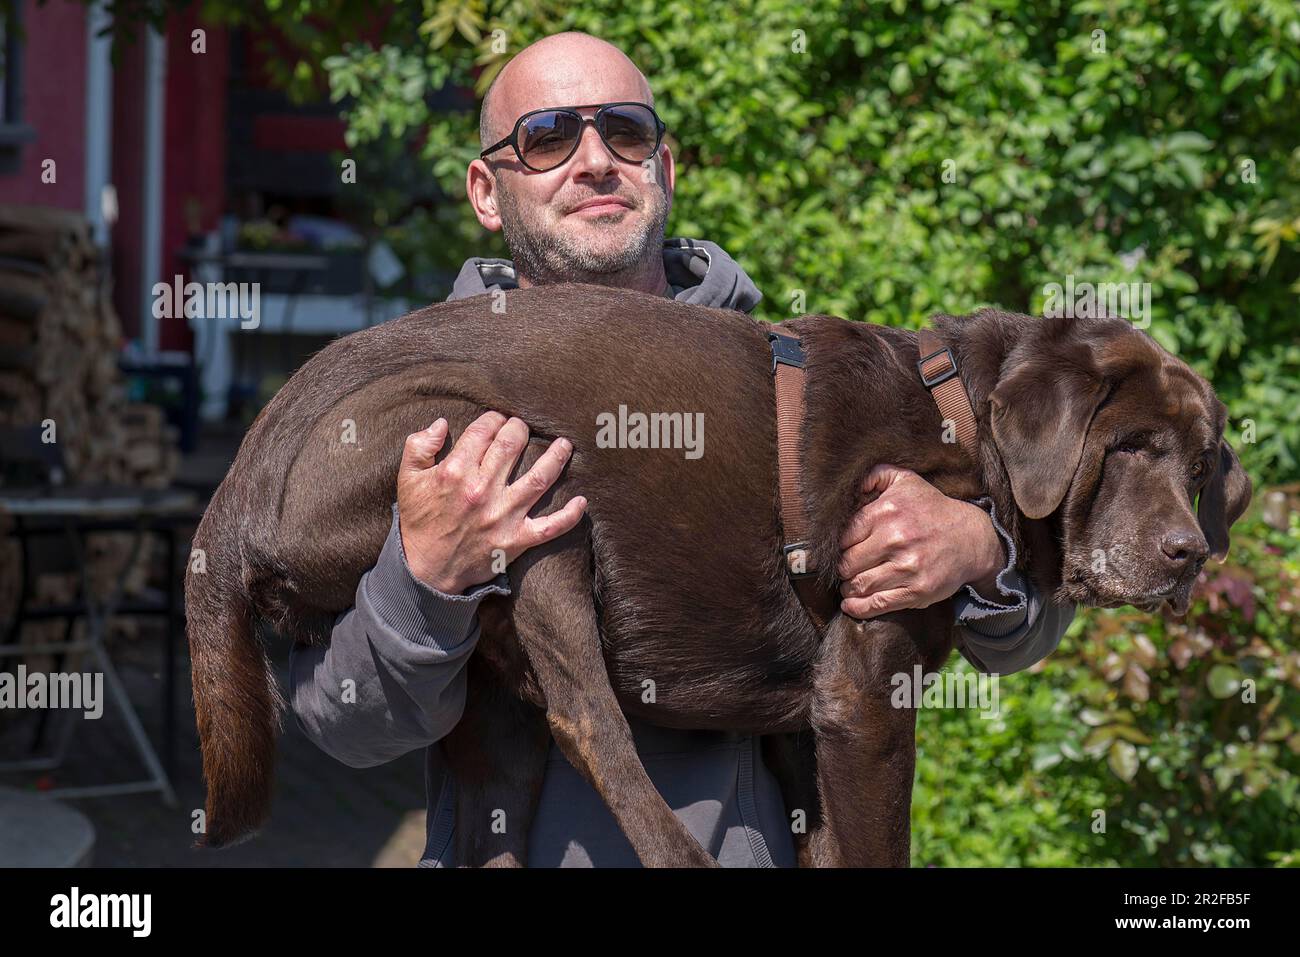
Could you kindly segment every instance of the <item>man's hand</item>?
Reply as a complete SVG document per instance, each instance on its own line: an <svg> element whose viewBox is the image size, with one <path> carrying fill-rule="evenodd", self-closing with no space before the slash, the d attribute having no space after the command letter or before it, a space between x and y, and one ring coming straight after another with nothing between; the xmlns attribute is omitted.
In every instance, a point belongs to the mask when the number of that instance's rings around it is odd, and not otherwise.
<svg viewBox="0 0 1300 957"><path fill-rule="evenodd" d="M963 584L970 583L987 596L997 595L993 581L1006 562L1005 551L988 514L978 506L946 496L915 473L889 465L877 465L863 481L864 496L879 496L852 515L839 546L843 549L837 571L843 583L841 609L858 620L910 608L923 608L953 595Z"/></svg>
<svg viewBox="0 0 1300 957"><path fill-rule="evenodd" d="M525 550L558 537L577 525L587 504L581 495L570 499L560 510L536 519L526 514L559 477L573 447L565 438L556 439L525 474L509 485L506 480L530 438L525 422L488 411L471 424L441 464L434 461L449 435L449 424L440 417L429 428L407 437L397 480L399 529L408 566L417 579L452 596L493 578L494 551L501 549L508 564Z"/></svg>

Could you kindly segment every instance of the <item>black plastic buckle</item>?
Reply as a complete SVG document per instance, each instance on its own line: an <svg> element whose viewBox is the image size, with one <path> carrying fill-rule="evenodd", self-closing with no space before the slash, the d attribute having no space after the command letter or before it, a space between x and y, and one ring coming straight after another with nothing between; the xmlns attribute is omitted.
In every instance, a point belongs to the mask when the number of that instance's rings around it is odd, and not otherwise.
<svg viewBox="0 0 1300 957"><path fill-rule="evenodd" d="M798 338L773 332L767 334L773 358L772 370L774 374L778 364L784 364L797 368L805 368L805 355L800 342Z"/></svg>
<svg viewBox="0 0 1300 957"><path fill-rule="evenodd" d="M931 389L954 377L958 374L955 359L950 348L946 347L918 360L917 367L922 383L927 389ZM946 353L950 367L932 378L927 377L923 367L931 359Z"/></svg>
<svg viewBox="0 0 1300 957"><path fill-rule="evenodd" d="M804 552L804 566L807 570L807 554L809 546L807 542L799 542L783 546L782 551L782 557L787 576L793 580L813 577L816 573L810 569L802 572L796 572L792 570L790 554L796 551Z"/></svg>

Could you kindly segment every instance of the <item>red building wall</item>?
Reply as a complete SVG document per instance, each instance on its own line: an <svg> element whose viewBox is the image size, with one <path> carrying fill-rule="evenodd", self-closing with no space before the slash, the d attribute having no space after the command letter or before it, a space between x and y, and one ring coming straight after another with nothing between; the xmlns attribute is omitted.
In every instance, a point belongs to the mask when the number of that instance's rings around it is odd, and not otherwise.
<svg viewBox="0 0 1300 957"><path fill-rule="evenodd" d="M229 36L226 30L203 24L191 7L169 21L167 58L168 62L165 115L164 193L161 282L187 270L176 254L193 230L207 232L217 229L226 204L225 185L227 126L227 85L229 74ZM183 319L162 320L161 348L189 348L193 336ZM194 53L192 32L199 27L205 31L206 53Z"/></svg>
<svg viewBox="0 0 1300 957"><path fill-rule="evenodd" d="M19 168L14 174L0 174L0 203L43 205L79 210L84 208L84 155L86 68L86 14L82 4L68 0L52 0L41 6L34 0L20 0L26 39L23 63L23 122L35 129L36 139L23 147ZM48 157L56 162L56 183L41 183L41 162Z"/></svg>

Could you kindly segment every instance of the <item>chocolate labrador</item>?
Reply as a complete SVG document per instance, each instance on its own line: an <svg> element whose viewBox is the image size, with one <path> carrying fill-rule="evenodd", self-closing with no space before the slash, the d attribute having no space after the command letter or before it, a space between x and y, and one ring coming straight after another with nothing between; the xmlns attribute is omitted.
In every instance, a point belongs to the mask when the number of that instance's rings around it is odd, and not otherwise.
<svg viewBox="0 0 1300 957"><path fill-rule="evenodd" d="M298 370L255 420L195 534L207 568L187 575L186 596L197 717L208 789L205 845L224 846L252 833L269 812L274 745L283 703L254 627L259 618L293 641L323 643L386 539L404 438L442 416L454 437L486 409L521 417L533 430L517 476L559 435L574 443L568 467L534 512L545 515L579 493L589 502L583 521L566 536L525 553L508 568L512 594L484 600L463 718L441 745L457 782L456 857L461 865L523 865L527 827L494 833L489 815L502 808L513 822L532 819L550 738L601 795L645 866L715 865L659 796L638 760L625 714L665 726L771 734L767 755L791 808L806 811L809 830L797 840L802 865L907 865L915 745L914 710L890 707L891 675L939 668L955 644L951 601L863 622L838 613L821 629L797 599L782 563L772 364L765 324L738 313L576 283L443 303L335 341ZM909 468L953 498L991 497L1041 594L1066 602L1185 611L1203 562L1227 553L1229 528L1249 503L1251 484L1224 438L1225 408L1202 377L1122 319L1042 319L987 310L965 317L935 316L931 326L955 357L979 425L974 455L957 446L918 374L916 333L813 314L782 326L801 339L807 356L802 481L820 587L833 591L840 531L857 506L860 481L879 462ZM598 439L612 418L638 413L681 413L707 425L701 452ZM642 701L645 680L655 682L654 704Z"/></svg>

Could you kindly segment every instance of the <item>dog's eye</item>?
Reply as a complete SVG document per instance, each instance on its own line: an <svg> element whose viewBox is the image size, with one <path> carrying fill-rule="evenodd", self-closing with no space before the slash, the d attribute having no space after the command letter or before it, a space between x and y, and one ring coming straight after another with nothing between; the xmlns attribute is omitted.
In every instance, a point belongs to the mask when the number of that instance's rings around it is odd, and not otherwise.
<svg viewBox="0 0 1300 957"><path fill-rule="evenodd" d="M1191 466L1191 477L1193 481L1198 483L1205 478L1208 468L1204 460L1198 460Z"/></svg>
<svg viewBox="0 0 1300 957"><path fill-rule="evenodd" d="M1125 454L1139 454L1142 450L1140 445L1133 441L1124 441L1114 447L1112 451Z"/></svg>

